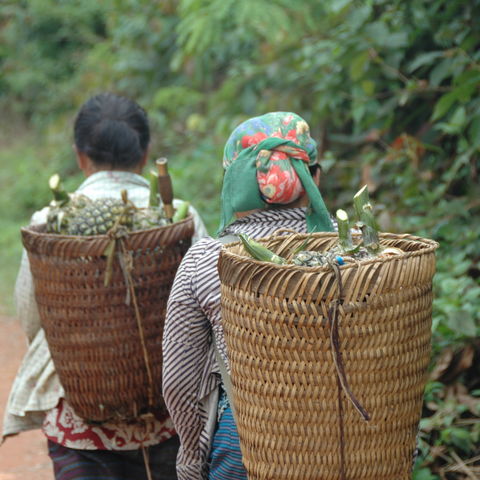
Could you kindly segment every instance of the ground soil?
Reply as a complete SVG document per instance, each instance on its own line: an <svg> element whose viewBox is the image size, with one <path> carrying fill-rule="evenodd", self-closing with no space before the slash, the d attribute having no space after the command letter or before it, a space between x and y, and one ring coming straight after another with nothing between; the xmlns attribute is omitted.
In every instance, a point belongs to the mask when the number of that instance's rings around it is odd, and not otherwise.
<svg viewBox="0 0 480 480"><path fill-rule="evenodd" d="M46 440L40 430L26 432L9 438L0 447L0 480L53 480L54 476L46 448ZM10 388L26 348L25 338L17 320L6 316L0 316L0 424L3 424L3 416Z"/></svg>

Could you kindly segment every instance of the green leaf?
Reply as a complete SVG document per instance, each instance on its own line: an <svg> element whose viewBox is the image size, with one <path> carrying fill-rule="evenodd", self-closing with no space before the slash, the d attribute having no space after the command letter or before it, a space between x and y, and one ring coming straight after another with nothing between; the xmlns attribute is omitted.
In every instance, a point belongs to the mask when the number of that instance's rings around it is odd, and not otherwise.
<svg viewBox="0 0 480 480"><path fill-rule="evenodd" d="M152 106L156 108L163 109L169 111L178 111L179 108L186 106L194 108L202 99L202 95L198 92L189 88L181 86L171 86L169 87L161 88L157 90L153 98Z"/></svg>
<svg viewBox="0 0 480 480"><path fill-rule="evenodd" d="M450 430L451 436L450 434L451 441L455 446L468 453L471 451L473 446L470 434L468 430L460 428L452 427Z"/></svg>
<svg viewBox="0 0 480 480"><path fill-rule="evenodd" d="M336 14L338 13L351 3L351 1L349 0L330 0L327 5L328 10L333 13Z"/></svg>
<svg viewBox="0 0 480 480"><path fill-rule="evenodd" d="M476 70L467 70L455 78L455 85L468 85L472 84L477 85L480 81L480 71Z"/></svg>
<svg viewBox="0 0 480 480"><path fill-rule="evenodd" d="M431 471L427 468L422 468L418 470L414 470L412 480L437 480L440 478L439 477L431 473Z"/></svg>
<svg viewBox="0 0 480 480"><path fill-rule="evenodd" d="M400 106L404 106L408 101L410 96L410 92L408 90L404 90L400 92L400 97L399 95L398 103Z"/></svg>
<svg viewBox="0 0 480 480"><path fill-rule="evenodd" d="M395 32L397 33L392 33L388 35L386 42L385 41L384 46L394 49L404 47L408 45L408 33L406 32Z"/></svg>
<svg viewBox="0 0 480 480"><path fill-rule="evenodd" d="M368 25L365 29L366 34L370 37L371 42L375 45L382 47L386 45L391 34L386 24L380 21L376 21Z"/></svg>
<svg viewBox="0 0 480 480"><path fill-rule="evenodd" d="M468 136L470 143L473 148L479 148L480 146L480 116L476 116L472 121L470 126L468 130Z"/></svg>
<svg viewBox="0 0 480 480"><path fill-rule="evenodd" d="M444 56L444 51L432 51L434 52L421 53L412 61L408 67L408 71L411 73L423 66L433 63L433 60Z"/></svg>
<svg viewBox="0 0 480 480"><path fill-rule="evenodd" d="M452 74L453 66L453 60L450 58L446 58L438 63L433 69L430 74L429 78L429 82L432 86L436 87L440 85L443 81Z"/></svg>
<svg viewBox="0 0 480 480"><path fill-rule="evenodd" d="M364 51L356 56L351 63L349 70L350 76L353 81L356 81L363 77L364 74L367 69L370 58L368 51Z"/></svg>
<svg viewBox="0 0 480 480"><path fill-rule="evenodd" d="M361 86L363 90L367 96L371 96L374 94L375 90L375 82L371 80L365 80L361 82Z"/></svg>
<svg viewBox="0 0 480 480"><path fill-rule="evenodd" d="M432 115L432 120L436 120L444 116L448 112L455 102L466 103L471 97L476 90L477 86L473 83L467 82L467 83L460 85L456 88L450 92L442 96L438 102L435 105L434 111Z"/></svg>
<svg viewBox="0 0 480 480"><path fill-rule="evenodd" d="M467 82L465 83L460 85L451 93L455 93L457 97L460 102L464 103L468 102L477 89L477 84L472 82Z"/></svg>
<svg viewBox="0 0 480 480"><path fill-rule="evenodd" d="M466 110L464 106L459 106L455 111L450 120L450 124L454 125L460 129L463 127L467 119L466 114Z"/></svg>
<svg viewBox="0 0 480 480"><path fill-rule="evenodd" d="M455 111L450 119L447 123L440 123L435 126L446 134L452 135L461 133L465 125L467 118L466 110L464 106L459 106Z"/></svg>
<svg viewBox="0 0 480 480"><path fill-rule="evenodd" d="M458 334L463 336L470 337L474 337L477 331L476 320L466 312L461 310L457 310L450 313L447 320L447 324L449 328Z"/></svg>
<svg viewBox="0 0 480 480"><path fill-rule="evenodd" d="M358 102L353 105L352 110L352 116L354 120L357 124L360 123L364 116L366 112L366 106L364 102Z"/></svg>
<svg viewBox="0 0 480 480"><path fill-rule="evenodd" d="M432 121L438 120L438 119L443 117L450 109L457 100L457 95L453 92L448 92L440 98L435 105L434 110L432 116Z"/></svg>

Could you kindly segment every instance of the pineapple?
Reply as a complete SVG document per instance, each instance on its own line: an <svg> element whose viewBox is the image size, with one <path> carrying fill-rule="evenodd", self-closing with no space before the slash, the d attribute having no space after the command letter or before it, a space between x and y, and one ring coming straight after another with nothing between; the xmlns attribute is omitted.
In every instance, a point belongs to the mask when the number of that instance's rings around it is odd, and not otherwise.
<svg viewBox="0 0 480 480"><path fill-rule="evenodd" d="M84 236L101 235L105 234L116 224L126 227L128 231L131 230L133 221L132 209L134 208L131 204L125 203L123 200L110 198L104 198L91 201L83 208L78 209L69 213L67 230L67 234Z"/></svg>
<svg viewBox="0 0 480 480"><path fill-rule="evenodd" d="M49 184L53 197L47 216L46 229L47 233L54 233L66 235L98 235L105 234L114 226L116 222L130 230L132 226L132 213L135 207L127 200L126 190L122 195L122 199L107 198L92 200L84 195L67 193L62 184L59 175L55 174L49 179Z"/></svg>
<svg viewBox="0 0 480 480"><path fill-rule="evenodd" d="M124 226L128 231L144 230L166 225L168 221L160 204L158 190L158 174L152 170L150 184L150 199L148 208L137 208L128 200L126 191L122 191L122 199L106 198L94 200L80 194L70 194L64 189L58 174L53 175L49 180L49 184L53 197L47 216L47 233L54 233L66 235L92 236L105 234L116 225Z"/></svg>
<svg viewBox="0 0 480 480"><path fill-rule="evenodd" d="M137 209L133 214L132 229L133 231L144 230L154 228L161 226L167 225L167 221L162 210L159 208L153 208L149 208L141 209Z"/></svg>
<svg viewBox="0 0 480 480"><path fill-rule="evenodd" d="M55 174L50 178L49 183L53 198L49 206L49 210L47 214L46 229L47 233L68 234L68 226L70 218L75 214L75 212L86 207L92 201L87 197L80 194L71 194L67 193L62 184L59 175Z"/></svg>
<svg viewBox="0 0 480 480"><path fill-rule="evenodd" d="M83 195L71 195L67 203L63 205L59 205L54 202L50 204L47 216L47 233L68 234L68 227L71 216L80 209L82 209L92 201L89 198Z"/></svg>

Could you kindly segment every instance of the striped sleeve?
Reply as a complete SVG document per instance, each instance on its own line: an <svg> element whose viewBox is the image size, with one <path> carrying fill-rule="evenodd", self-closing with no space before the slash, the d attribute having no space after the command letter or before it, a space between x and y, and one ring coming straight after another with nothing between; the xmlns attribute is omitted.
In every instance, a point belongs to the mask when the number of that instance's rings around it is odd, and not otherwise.
<svg viewBox="0 0 480 480"><path fill-rule="evenodd" d="M219 351L228 365L221 321L220 294L220 281L217 268L219 254L222 247L220 242L207 237L192 246L185 256L178 270L169 298L163 341L163 393L167 407L179 435L181 444L177 460L177 474L179 480L207 480L207 463L210 446L211 436L209 429L212 410L212 397L220 381L211 338L214 333ZM225 234L235 235L241 232L246 233L255 238L272 234L280 228L286 228L301 232L306 232L305 209L298 209L263 210L237 220L226 229Z"/></svg>
<svg viewBox="0 0 480 480"><path fill-rule="evenodd" d="M220 314L217 305L219 298L219 281L216 268L220 246L212 247L216 243L209 239L204 239L192 247L187 253L178 270L169 299L163 341L163 393L166 404L180 438L181 445L177 460L177 471L179 480L201 480L206 478L206 464L209 447L209 436L205 430L208 415L203 408L201 402L203 394L215 388L217 380L210 373L214 368L214 360L211 347L211 321L215 322L214 316Z"/></svg>

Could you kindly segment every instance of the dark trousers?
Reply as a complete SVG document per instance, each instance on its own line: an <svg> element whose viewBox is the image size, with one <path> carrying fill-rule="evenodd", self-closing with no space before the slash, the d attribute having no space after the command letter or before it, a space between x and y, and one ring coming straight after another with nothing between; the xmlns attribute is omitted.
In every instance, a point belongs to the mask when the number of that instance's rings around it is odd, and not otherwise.
<svg viewBox="0 0 480 480"><path fill-rule="evenodd" d="M49 455L53 463L55 480L148 480L142 449L125 451L97 450L79 450L65 447L48 440ZM157 445L145 448L148 454L150 472L154 480L176 480L176 457L179 446L178 435Z"/></svg>

